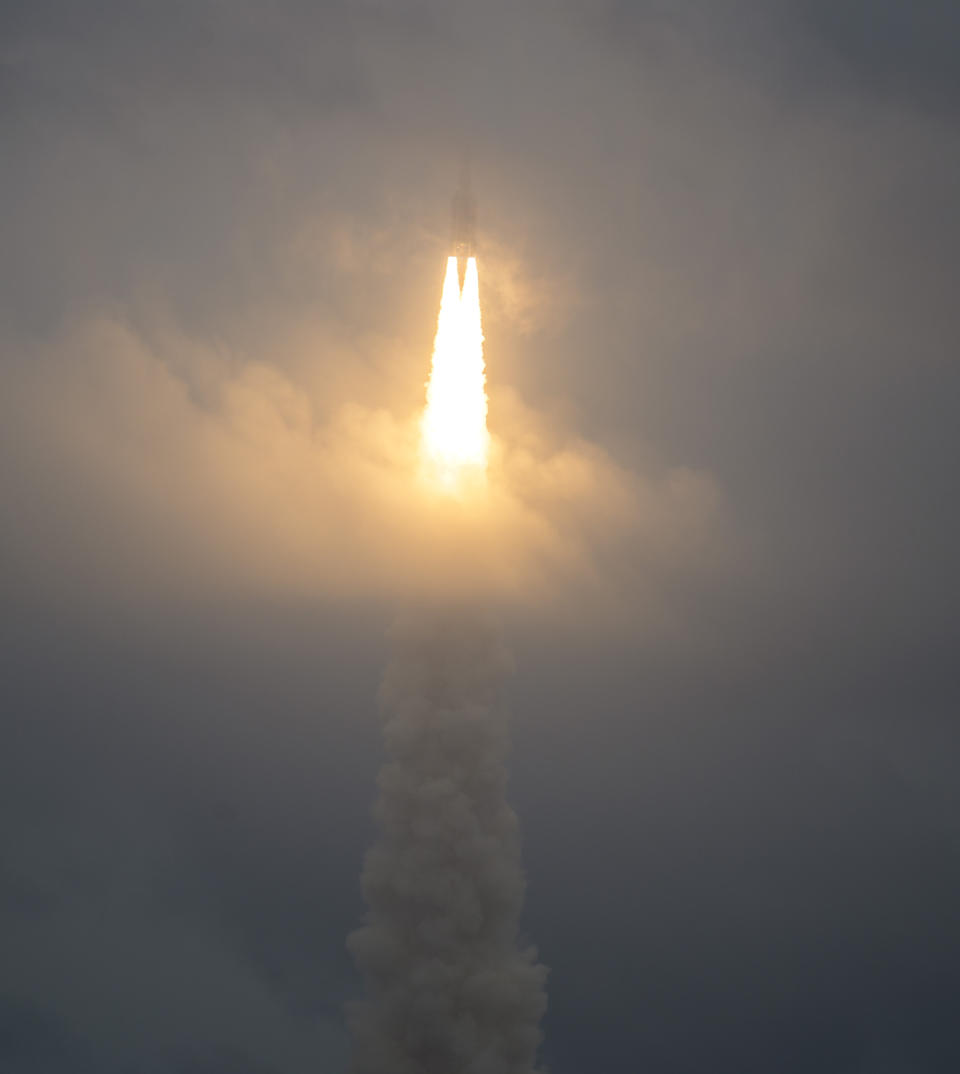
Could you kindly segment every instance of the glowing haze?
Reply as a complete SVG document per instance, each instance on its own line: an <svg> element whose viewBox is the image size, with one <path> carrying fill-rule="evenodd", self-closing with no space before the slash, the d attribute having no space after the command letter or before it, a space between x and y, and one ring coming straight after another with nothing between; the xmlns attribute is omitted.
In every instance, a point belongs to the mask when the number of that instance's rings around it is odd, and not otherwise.
<svg viewBox="0 0 960 1074"><path fill-rule="evenodd" d="M366 998L347 1007L354 1044L352 1074L535 1074L540 1020L546 1008L545 971L532 947L520 942L519 921L525 886L520 856L517 818L506 799L508 733L500 686L511 662L496 628L472 601L460 605L448 591L442 609L427 602L402 618L392 632L392 659L381 692L387 759L378 779L380 791L375 813L381 831L364 864L365 921L347 940L366 986ZM426 404L421 424L421 452L427 479L449 492L473 487L473 477L485 477L489 442L476 257L467 258L461 291L458 257L450 256L447 262ZM470 561L457 541L461 572Z"/></svg>
<svg viewBox="0 0 960 1074"><path fill-rule="evenodd" d="M447 263L430 376L427 386L427 400L422 422L422 454L429 474L446 486L456 486L465 475L482 475L486 468L489 437L486 424L487 408L477 262L475 257L468 257L462 292L460 288L457 257L450 256Z"/></svg>

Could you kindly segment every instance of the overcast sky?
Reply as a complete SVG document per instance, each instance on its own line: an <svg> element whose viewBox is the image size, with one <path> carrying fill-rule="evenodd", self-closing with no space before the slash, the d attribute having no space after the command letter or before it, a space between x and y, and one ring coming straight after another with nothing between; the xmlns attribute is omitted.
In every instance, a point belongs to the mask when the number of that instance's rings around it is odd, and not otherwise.
<svg viewBox="0 0 960 1074"><path fill-rule="evenodd" d="M521 818L529 889L523 925L551 969L544 1058L554 1074L600 1070L910 1074L960 1070L960 838L958 616L960 405L960 7L945 0L692 0L582 3L188 0L0 1L0 715L0 1068L11 1074L286 1074L346 1069L342 1003L360 989L343 942L363 913L358 881L381 750L375 702L396 609L461 584L497 609L514 656L511 798ZM401 480L428 364L449 237L449 202L466 152L479 202L480 280L498 492L485 518L428 518Z"/></svg>

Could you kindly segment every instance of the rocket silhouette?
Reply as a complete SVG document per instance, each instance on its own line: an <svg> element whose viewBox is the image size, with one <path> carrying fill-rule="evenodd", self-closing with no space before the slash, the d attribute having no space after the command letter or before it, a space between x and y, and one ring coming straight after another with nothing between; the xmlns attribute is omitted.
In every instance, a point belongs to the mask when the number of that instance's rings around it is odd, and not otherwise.
<svg viewBox="0 0 960 1074"><path fill-rule="evenodd" d="M465 161L461 169L459 185L452 199L452 253L457 259L459 282L462 290L468 257L476 257L476 204L471 188L469 166Z"/></svg>

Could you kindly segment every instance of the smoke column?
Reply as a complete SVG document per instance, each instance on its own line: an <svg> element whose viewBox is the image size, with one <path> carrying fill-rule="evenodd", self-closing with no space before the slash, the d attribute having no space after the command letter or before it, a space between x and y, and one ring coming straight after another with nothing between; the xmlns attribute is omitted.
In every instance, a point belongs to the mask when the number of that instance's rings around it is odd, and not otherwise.
<svg viewBox="0 0 960 1074"><path fill-rule="evenodd" d="M347 1008L354 1043L353 1074L529 1074L534 1071L540 1020L545 1009L545 968L536 961L536 950L518 946L518 920L524 893L517 819L506 800L507 719L499 695L512 663L495 625L480 612L431 612L402 617L390 632L391 657L380 692L387 759L378 777L379 795L375 810L380 836L366 858L361 885L368 908L365 923L347 941L365 982L367 998Z"/></svg>

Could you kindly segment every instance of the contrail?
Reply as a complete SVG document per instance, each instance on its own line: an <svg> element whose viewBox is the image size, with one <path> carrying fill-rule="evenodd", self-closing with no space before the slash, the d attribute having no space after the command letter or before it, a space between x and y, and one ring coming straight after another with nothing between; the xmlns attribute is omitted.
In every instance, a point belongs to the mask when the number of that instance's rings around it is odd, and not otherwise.
<svg viewBox="0 0 960 1074"><path fill-rule="evenodd" d="M380 692L387 758L378 778L379 796L374 813L381 832L365 861L361 885L368 908L365 924L347 939L364 980L367 998L347 1008L354 1045L353 1074L529 1074L535 1070L540 1020L546 1008L545 967L538 963L535 949L518 945L518 921L524 894L517 817L506 801L507 719L499 695L512 663L494 623L481 613L429 611L401 618L390 632L391 657Z"/></svg>

